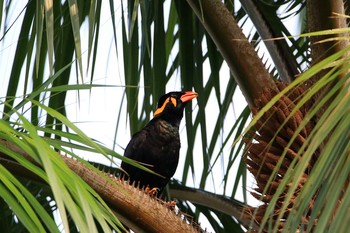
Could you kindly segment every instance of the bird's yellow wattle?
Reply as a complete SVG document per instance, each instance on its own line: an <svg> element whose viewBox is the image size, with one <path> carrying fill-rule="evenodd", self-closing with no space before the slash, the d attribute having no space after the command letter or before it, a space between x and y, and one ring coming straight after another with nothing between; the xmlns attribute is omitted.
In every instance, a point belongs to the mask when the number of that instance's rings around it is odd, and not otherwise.
<svg viewBox="0 0 350 233"><path fill-rule="evenodd" d="M157 108L155 112L154 113L154 117L162 113L168 103L171 102L175 108L177 105L177 100L175 98L171 97L169 97L163 104L161 107Z"/></svg>

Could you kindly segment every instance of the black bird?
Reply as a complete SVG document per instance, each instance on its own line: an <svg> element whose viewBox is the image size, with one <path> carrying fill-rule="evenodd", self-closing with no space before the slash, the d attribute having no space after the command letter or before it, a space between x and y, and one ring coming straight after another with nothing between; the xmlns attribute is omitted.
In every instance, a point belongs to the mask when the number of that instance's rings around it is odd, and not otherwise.
<svg viewBox="0 0 350 233"><path fill-rule="evenodd" d="M175 172L178 164L180 145L179 128L180 122L183 117L183 111L188 101L196 98L198 94L195 92L186 91L188 92L171 92L164 95L159 99L157 108L154 114L154 118L142 129L133 135L125 150L124 156L139 162L146 167L158 174L162 176L162 177L155 175L124 162L122 162L121 167L126 174L124 174L124 178L129 179L130 184L135 183L139 188L146 187L151 189L158 188L159 190L158 196L160 195L163 189L167 184Z"/></svg>

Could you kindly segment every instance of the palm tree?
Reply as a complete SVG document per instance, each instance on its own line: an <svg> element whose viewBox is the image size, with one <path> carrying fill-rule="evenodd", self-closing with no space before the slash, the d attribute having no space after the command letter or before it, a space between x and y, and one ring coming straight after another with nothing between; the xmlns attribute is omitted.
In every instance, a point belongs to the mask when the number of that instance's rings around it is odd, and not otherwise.
<svg viewBox="0 0 350 233"><path fill-rule="evenodd" d="M192 222L204 221L216 232L242 232L248 229L265 232L325 231L344 232L349 221L349 185L350 175L349 110L348 52L346 12L343 1L252 1L186 0L188 1L129 1L125 2L77 1L29 1L23 7L16 1L1 2L1 69L7 85L2 85L0 140L0 222L5 232L57 232L63 230L73 232L93 232L126 231L120 221L137 232L183 232L199 230L199 226ZM115 177L120 159L136 166L141 166L122 157L123 150L119 140L124 137L125 121L131 134L148 122L158 97L167 91L174 89L195 90L200 94L197 103L187 108L182 133L183 152L179 167L180 173L169 185L168 197L177 199L178 209L170 210L166 201L156 200ZM81 102L87 91L91 99L98 89L118 91L118 97L113 102L121 108L115 110L114 141L107 145L98 138L88 135L72 122L68 102L70 94L76 94L76 106L84 106ZM110 70L109 59L117 63L121 71L112 70L114 80L119 78L118 85L100 84L101 70ZM246 101L236 117L239 88ZM295 17L295 28L286 27L283 21ZM261 202L255 206L248 199L249 193ZM249 173L255 178L255 187L249 181ZM95 162L85 160L88 153ZM114 108L112 101L108 101L107 107ZM93 121L88 128L97 128ZM98 107L91 106L91 112Z"/></svg>

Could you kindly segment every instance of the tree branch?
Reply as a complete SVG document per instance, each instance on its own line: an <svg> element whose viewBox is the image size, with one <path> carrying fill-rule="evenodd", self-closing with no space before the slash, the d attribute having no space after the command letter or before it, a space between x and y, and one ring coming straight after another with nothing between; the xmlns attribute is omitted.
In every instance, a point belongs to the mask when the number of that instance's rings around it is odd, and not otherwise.
<svg viewBox="0 0 350 233"><path fill-rule="evenodd" d="M60 155L62 159L71 170L73 171L95 190L110 207L115 212L117 216L122 217L120 220L125 222L131 229L141 230L145 232L199 232L196 228L181 219L181 214L177 214L173 211L166 207L158 200L152 198L142 190L132 186L126 181L121 180L110 174L99 172L88 167L75 159ZM40 178L4 153L0 151L0 163L2 164L15 175L23 176L40 182L45 182ZM31 157L12 143L4 140L0 140L0 144L13 152L21 155L28 160L35 163ZM161 216L162 221L158 221Z"/></svg>
<svg viewBox="0 0 350 233"><path fill-rule="evenodd" d="M343 0L309 0L307 3L308 27L310 32L342 28L346 28L347 26L346 18L341 16L337 16L333 13L345 14L344 5ZM338 40L319 43L320 41L336 37L348 37L349 33L343 34L323 35L310 37L311 47L311 52L312 64L315 64L322 60L343 49L349 45L348 40ZM310 87L324 76L330 69L324 69L313 76L307 83L307 87ZM328 91L334 84L332 83L323 88L321 92L316 93L312 98L315 103L319 102ZM329 104L325 104L317 114L315 121L320 118ZM339 75L338 80L343 78L348 72L344 72L343 74ZM343 56L345 57L349 57L349 52Z"/></svg>
<svg viewBox="0 0 350 233"><path fill-rule="evenodd" d="M263 41L272 59L277 70L281 80L288 83L292 82L299 73L297 66L296 60L291 55L286 48L289 46L285 40L270 40L266 41L266 39L270 39L283 36L283 35L280 31L278 35L272 31L270 26L267 21L263 11L260 10L259 7L260 2L255 0L243 0L239 2L241 2L242 6L249 16L257 30Z"/></svg>
<svg viewBox="0 0 350 233"><path fill-rule="evenodd" d="M259 227L246 216L244 213L244 208L254 208L236 200L231 199L222 195L219 195L202 190L198 189L180 186L173 182L170 187L170 193L171 197L182 200L186 200L199 205L208 207L212 209L226 214L233 217L243 225L249 229L259 230Z"/></svg>
<svg viewBox="0 0 350 233"><path fill-rule="evenodd" d="M311 0L307 1L308 23L308 27L310 32L342 28L347 28L346 18L341 16L337 16L333 13L344 14L344 4L342 0ZM336 37L341 37L348 36L348 32L347 35L343 34L324 35L310 37L311 47L311 53L312 63L315 64L329 56L343 49L349 45L348 40L338 40L319 43L320 41ZM329 70L324 70L314 76L311 80L311 84L314 83L326 74ZM350 54L348 54L343 57L346 57Z"/></svg>
<svg viewBox="0 0 350 233"><path fill-rule="evenodd" d="M200 1L196 0L187 0L187 1L210 35L219 50L227 63L234 77L247 101L250 107L254 107L254 99L259 97L263 89L268 87L269 88L277 90L276 86L270 76L261 60L252 46L242 32L241 28L237 24L232 15L221 1L217 0L204 0Z"/></svg>

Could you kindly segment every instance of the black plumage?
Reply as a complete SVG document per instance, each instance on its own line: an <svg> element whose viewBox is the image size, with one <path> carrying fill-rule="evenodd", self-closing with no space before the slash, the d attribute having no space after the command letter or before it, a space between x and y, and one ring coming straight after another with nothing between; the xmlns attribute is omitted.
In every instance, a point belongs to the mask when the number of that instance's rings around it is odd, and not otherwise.
<svg viewBox="0 0 350 233"><path fill-rule="evenodd" d="M183 116L183 111L186 103L196 97L198 93L192 92L171 92L164 95L159 99L157 109L154 114L154 118L142 129L133 135L124 152L124 156L139 162L146 167L161 175L162 177L155 175L124 162L122 162L121 167L124 172L124 177L129 179L130 183L134 183L140 187L158 188L161 192L175 172L178 164L180 145L179 128L180 122Z"/></svg>

